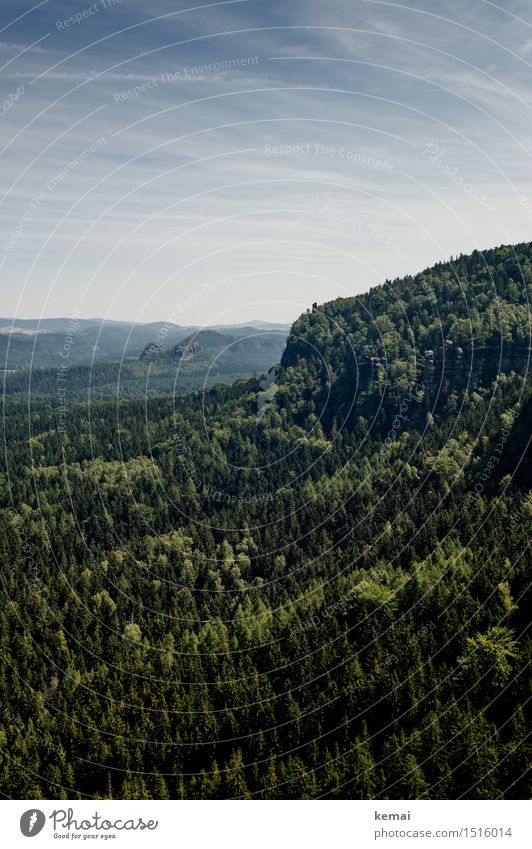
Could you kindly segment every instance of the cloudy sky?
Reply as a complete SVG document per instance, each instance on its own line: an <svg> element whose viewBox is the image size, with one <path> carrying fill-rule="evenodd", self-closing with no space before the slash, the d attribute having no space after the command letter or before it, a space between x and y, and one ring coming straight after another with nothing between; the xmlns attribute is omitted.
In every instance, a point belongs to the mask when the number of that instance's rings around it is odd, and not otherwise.
<svg viewBox="0 0 532 849"><path fill-rule="evenodd" d="M290 321L312 302L358 293L388 278L413 273L451 255L532 238L532 9L528 0L505 0L504 5L484 0L414 0L402 4L377 0L236 0L214 3L124 0L8 1L2 3L0 30L1 101L0 112L1 181L0 248L3 317L96 316L139 321L171 320L183 324L231 323L255 318Z"/></svg>

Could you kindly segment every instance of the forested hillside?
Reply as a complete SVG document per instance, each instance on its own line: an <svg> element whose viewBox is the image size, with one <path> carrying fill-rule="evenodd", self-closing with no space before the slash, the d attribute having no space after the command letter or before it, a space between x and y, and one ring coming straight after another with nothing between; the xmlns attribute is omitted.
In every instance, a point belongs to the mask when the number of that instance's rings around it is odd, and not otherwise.
<svg viewBox="0 0 532 849"><path fill-rule="evenodd" d="M85 344L72 334L65 349L65 336L57 340L57 334L46 336L46 345L50 348L43 360L54 362L54 367L43 369L42 346L41 338L34 353L32 349L34 341L24 337L24 368L4 375L0 391L9 398L24 399L28 397L57 397L60 385L71 402L165 395L182 394L219 382L231 383L240 378L258 375L280 361L288 334L282 330L247 327L234 328L230 334L212 330L198 330L191 334L182 335L184 328L166 334L163 327L155 338L153 329L149 330L151 338L133 360L126 358L141 338L146 339L146 325L129 339L118 336L116 343L122 338L123 351L112 348L116 361L92 361ZM9 348L8 362L13 363L13 352L17 350L15 336L5 341ZM98 357L107 359L100 350ZM37 367L26 367L32 361ZM97 328L90 328L90 332L97 333Z"/></svg>
<svg viewBox="0 0 532 849"><path fill-rule="evenodd" d="M243 380L182 396L71 404L64 433L60 431L55 398L4 399L4 451L0 488L2 670L0 678L0 789L13 798L475 798L529 798L531 750L528 734L530 686L530 538L532 511L528 449L531 420L529 364L532 244L523 244L457 258L411 278L389 281L364 295L313 307L294 324L279 368L263 380Z"/></svg>

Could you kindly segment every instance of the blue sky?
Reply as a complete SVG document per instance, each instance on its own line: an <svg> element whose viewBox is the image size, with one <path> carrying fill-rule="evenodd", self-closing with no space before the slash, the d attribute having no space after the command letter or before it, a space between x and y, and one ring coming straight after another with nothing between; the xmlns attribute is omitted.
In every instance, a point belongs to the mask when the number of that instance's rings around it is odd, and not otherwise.
<svg viewBox="0 0 532 849"><path fill-rule="evenodd" d="M209 4L116 2L112 0L28 3L3 3L0 25L2 192L0 210L1 314L27 317L81 314L139 321L172 320L181 324L228 323L256 318L290 321L311 303L361 292L385 279L410 273L461 252L532 238L531 118L532 8L523 0L510 0L502 6L485 0L399 3L352 0L273 2L250 0Z"/></svg>

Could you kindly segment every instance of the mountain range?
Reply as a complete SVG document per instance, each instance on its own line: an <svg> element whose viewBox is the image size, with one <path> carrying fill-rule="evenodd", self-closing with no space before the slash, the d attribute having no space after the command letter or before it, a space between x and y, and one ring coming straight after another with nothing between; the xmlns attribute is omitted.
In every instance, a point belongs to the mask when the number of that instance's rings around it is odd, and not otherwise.
<svg viewBox="0 0 532 849"><path fill-rule="evenodd" d="M59 367L68 351L69 365L88 365L94 363L130 360L138 358L146 345L162 337L167 345L175 345L191 335L205 331L199 326L181 326L173 323L159 322L144 324L73 317L69 318L36 319L0 318L0 368L5 371ZM287 335L290 325L275 324L256 320L242 325L215 326L207 328L234 337L242 337L268 331Z"/></svg>

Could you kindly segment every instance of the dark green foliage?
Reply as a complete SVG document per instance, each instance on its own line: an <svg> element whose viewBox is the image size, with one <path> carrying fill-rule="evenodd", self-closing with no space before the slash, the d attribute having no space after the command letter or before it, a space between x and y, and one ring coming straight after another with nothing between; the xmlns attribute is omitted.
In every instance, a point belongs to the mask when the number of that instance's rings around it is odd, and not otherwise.
<svg viewBox="0 0 532 849"><path fill-rule="evenodd" d="M58 431L54 400L15 401L4 403L5 452L0 478L1 637L0 716L0 785L4 795L19 798L361 798L524 798L530 795L527 703L530 695L529 586L528 550L532 510L527 463L531 391L525 368L478 371L465 385L451 374L443 391L413 395L423 372L415 365L429 345L436 352L446 338L459 342L469 306L474 344L529 344L524 282L529 284L532 248L526 245L465 257L412 278L318 308L295 323L294 334L313 343L328 367L300 341L289 341L265 414L258 416L263 385L252 378L178 398L145 398L71 405L65 434ZM386 361L386 380L378 373L358 392L353 361L369 353ZM397 430L392 423L406 395L408 410Z"/></svg>

